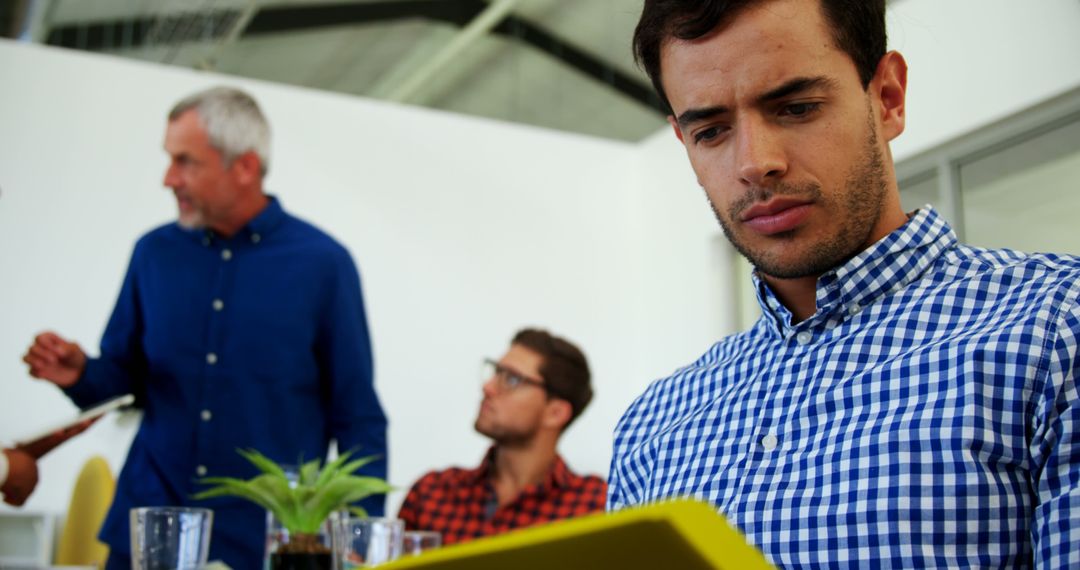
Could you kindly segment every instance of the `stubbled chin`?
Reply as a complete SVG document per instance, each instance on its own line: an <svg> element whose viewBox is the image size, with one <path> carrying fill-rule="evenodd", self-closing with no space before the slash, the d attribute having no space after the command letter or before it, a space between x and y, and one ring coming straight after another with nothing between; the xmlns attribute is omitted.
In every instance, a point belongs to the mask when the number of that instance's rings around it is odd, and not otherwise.
<svg viewBox="0 0 1080 570"><path fill-rule="evenodd" d="M206 226L198 216L190 215L180 214L177 221L178 225L183 228L191 230L198 229L202 229Z"/></svg>

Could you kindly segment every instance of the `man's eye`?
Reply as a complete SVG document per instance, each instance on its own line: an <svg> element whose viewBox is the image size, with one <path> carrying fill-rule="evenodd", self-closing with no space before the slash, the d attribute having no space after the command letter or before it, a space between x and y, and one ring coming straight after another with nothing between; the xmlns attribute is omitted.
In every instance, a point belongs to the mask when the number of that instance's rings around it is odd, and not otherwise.
<svg viewBox="0 0 1080 570"><path fill-rule="evenodd" d="M799 117L805 116L815 111L819 108L820 104L812 102L808 102L804 103L797 103L786 105L783 109L782 113L790 116Z"/></svg>
<svg viewBox="0 0 1080 570"><path fill-rule="evenodd" d="M695 133L694 138L695 142L705 142L716 138L720 133L720 129L717 127L709 127Z"/></svg>
<svg viewBox="0 0 1080 570"><path fill-rule="evenodd" d="M508 374L506 380L507 386L513 388L518 387L522 382L522 378L514 374Z"/></svg>

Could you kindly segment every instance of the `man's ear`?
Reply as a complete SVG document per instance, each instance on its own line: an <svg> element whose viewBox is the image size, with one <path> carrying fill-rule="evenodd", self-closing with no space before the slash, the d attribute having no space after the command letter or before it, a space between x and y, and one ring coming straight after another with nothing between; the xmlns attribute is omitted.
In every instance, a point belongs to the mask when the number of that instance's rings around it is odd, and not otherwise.
<svg viewBox="0 0 1080 570"><path fill-rule="evenodd" d="M257 154L253 151L247 151L234 159L230 167L236 178L237 182L243 185L251 185L258 181L262 175L261 171L262 167L261 161Z"/></svg>
<svg viewBox="0 0 1080 570"><path fill-rule="evenodd" d="M683 142L683 136L678 124L677 119L672 115L667 115L667 121L672 127L678 140L682 143Z"/></svg>
<svg viewBox="0 0 1080 570"><path fill-rule="evenodd" d="M560 398L551 397L548 401L545 410L545 423L548 427L552 427L561 431L571 419L573 412L571 404L567 401Z"/></svg>
<svg viewBox="0 0 1080 570"><path fill-rule="evenodd" d="M902 55L895 51L889 51L879 62L874 76L869 87L874 98L874 102L877 107L877 117L882 127L881 134L887 141L892 140L898 136L904 131L906 117L905 110L907 75L907 65Z"/></svg>

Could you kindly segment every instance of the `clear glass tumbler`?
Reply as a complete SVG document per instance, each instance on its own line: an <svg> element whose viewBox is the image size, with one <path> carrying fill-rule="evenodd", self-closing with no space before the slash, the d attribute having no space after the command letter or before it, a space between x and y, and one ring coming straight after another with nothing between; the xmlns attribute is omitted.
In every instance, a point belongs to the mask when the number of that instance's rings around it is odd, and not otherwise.
<svg viewBox="0 0 1080 570"><path fill-rule="evenodd" d="M130 510L131 557L133 570L196 570L206 565L211 536L213 511L203 508L165 507L141 507Z"/></svg>
<svg viewBox="0 0 1080 570"><path fill-rule="evenodd" d="M340 570L352 570L358 568L366 568L394 560L401 556L404 524L400 519L373 517L343 517L336 522L336 529L334 533L336 567Z"/></svg>
<svg viewBox="0 0 1080 570"><path fill-rule="evenodd" d="M433 550L441 547L441 533L434 531L423 531L415 530L403 532L403 556L412 556L421 554L426 551Z"/></svg>

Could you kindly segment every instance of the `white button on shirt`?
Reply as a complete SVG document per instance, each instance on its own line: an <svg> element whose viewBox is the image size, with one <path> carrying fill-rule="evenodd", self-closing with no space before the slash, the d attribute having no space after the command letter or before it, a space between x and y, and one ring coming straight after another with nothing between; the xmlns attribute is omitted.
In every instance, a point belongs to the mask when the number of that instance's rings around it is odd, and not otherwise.
<svg viewBox="0 0 1080 570"><path fill-rule="evenodd" d="M214 299L212 303L212 306L215 311L221 311L223 308L224 304L222 300L220 299Z"/></svg>
<svg viewBox="0 0 1080 570"><path fill-rule="evenodd" d="M212 415L211 411L207 410L203 410L200 415L201 419L205 422L205 421L209 421L212 419Z"/></svg>
<svg viewBox="0 0 1080 570"><path fill-rule="evenodd" d="M796 334L796 341L801 345L808 345L813 339L813 335L809 332L804 331Z"/></svg>
<svg viewBox="0 0 1080 570"><path fill-rule="evenodd" d="M216 363L217 361L217 355L214 353L208 353L206 357L206 359L207 363L212 365Z"/></svg>
<svg viewBox="0 0 1080 570"><path fill-rule="evenodd" d="M204 465L199 465L196 469L196 474L201 477L206 475L207 473L207 469Z"/></svg>
<svg viewBox="0 0 1080 570"><path fill-rule="evenodd" d="M779 442L777 436L771 433L762 437L761 442L762 447L767 451L771 451L775 450Z"/></svg>
<svg viewBox="0 0 1080 570"><path fill-rule="evenodd" d="M223 249L221 253L221 256L223 260L227 261L231 259L232 255L232 254L231 250L227 249Z"/></svg>

